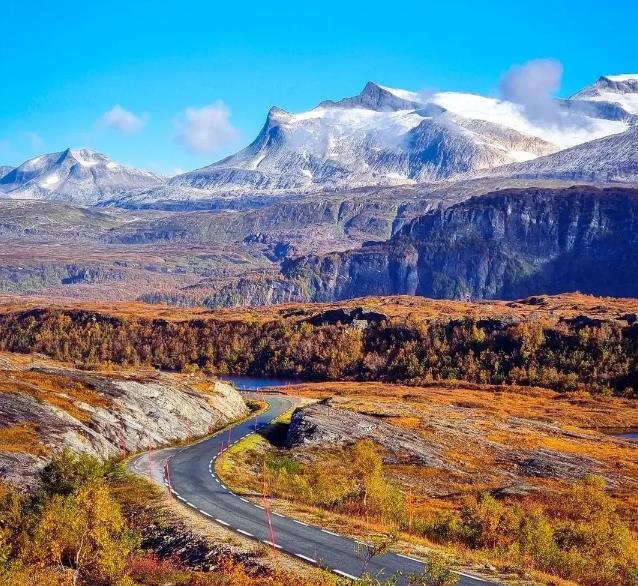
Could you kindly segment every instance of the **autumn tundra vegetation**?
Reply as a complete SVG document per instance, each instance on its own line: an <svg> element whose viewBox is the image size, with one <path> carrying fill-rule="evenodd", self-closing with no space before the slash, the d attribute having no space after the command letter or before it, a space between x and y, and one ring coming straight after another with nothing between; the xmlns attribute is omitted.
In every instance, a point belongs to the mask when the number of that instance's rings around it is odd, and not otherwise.
<svg viewBox="0 0 638 586"><path fill-rule="evenodd" d="M130 475L121 463L113 461L101 462L89 456L73 454L65 451L53 459L41 473L41 487L36 493L24 496L3 486L0 495L0 583L9 586L158 586L163 585L188 586L302 586L308 581L290 572L249 569L231 558L220 562L217 568L207 572L189 570L178 558L160 557L145 551L142 546L142 528L150 523L168 523L159 490L147 482ZM327 577L315 580L317 584L336 586L336 581Z"/></svg>
<svg viewBox="0 0 638 586"><path fill-rule="evenodd" d="M385 535L407 547L415 545L440 546L475 559L488 559L501 568L512 570L520 576L526 571L533 571L538 579L553 583L558 578L591 585L634 584L638 582L638 542L635 534L617 510L617 502L607 493L605 479L594 475L585 475L563 491L554 486L551 491L499 498L487 490L467 490L461 495L451 496L443 507L411 493L405 481L406 467L392 469L384 464L382 453L372 440L364 439L344 447L299 455L265 442L248 441L231 450L219 466L219 471L235 490L247 495L259 493L265 484L273 497L287 503L293 513L324 523L331 521L339 528L348 527L352 534L360 536ZM426 471L420 482L429 482Z"/></svg>
<svg viewBox="0 0 638 586"><path fill-rule="evenodd" d="M218 464L218 471L236 491L249 496L267 488L274 502L290 515L342 530L374 544L377 554L390 547L428 557L430 572L409 578L411 586L449 586L459 580L450 565L470 566L508 576L513 583L582 584L597 586L638 584L637 446L608 437L604 432L638 429L635 401L638 390L638 301L564 295L505 302L434 301L410 297L370 298L325 305L299 305L207 311L132 304L54 304L23 300L0 305L0 351L50 357L81 370L112 371L141 367L177 371L197 382L219 374L296 377L308 382L286 389L317 409L341 413L346 421L381 422L377 435L304 447L287 442L291 419L237 444ZM65 452L54 456L31 491L21 493L3 485L0 497L0 584L197 585L336 585L341 580L328 574L300 575L293 569L258 569L232 557L203 573L170 556L159 556L145 546L144 527L166 524L171 514L157 488L127 473L120 461L105 462ZM65 411L95 400L90 385L80 387L55 370L55 399ZM1 449L38 450L43 446L35 427L0 428ZM1 393L13 393L17 384L48 392L27 370L0 384ZM385 440L394 434L415 443L415 452L399 454ZM424 445L433 461L418 458ZM379 584L366 575L363 584Z"/></svg>
<svg viewBox="0 0 638 586"><path fill-rule="evenodd" d="M317 586L344 586L348 581L320 571L310 577L283 569L247 566L231 558L220 561L217 567L206 571L195 571L180 563L179 558L159 557L143 550L142 528L148 523L166 523L166 514L158 489L146 481L132 476L119 461L101 462L89 456L64 451L53 459L41 472L40 487L34 494L24 495L3 486L0 495L0 583L9 586L165 586L303 586L309 584ZM425 574L409 576L409 586L452 586L458 582L457 577L443 566L438 557L434 556L429 570ZM365 574L361 583L371 586L392 585L396 578L381 582ZM378 549L370 555L378 555L386 549Z"/></svg>
<svg viewBox="0 0 638 586"><path fill-rule="evenodd" d="M638 385L638 302L627 300L605 300L578 295L536 297L516 302L490 302L474 303L426 300L412 297L371 298L330 305L294 305L271 308L210 311L153 309L152 305L90 306L41 304L36 302L0 305L0 351L36 352L89 367L112 364L128 366L144 364L172 370L297 377L320 380L344 379L423 382L432 380L457 379L480 383L538 385L565 391L585 389L591 392L633 395ZM335 317L332 309L361 307L377 309L371 321Z"/></svg>

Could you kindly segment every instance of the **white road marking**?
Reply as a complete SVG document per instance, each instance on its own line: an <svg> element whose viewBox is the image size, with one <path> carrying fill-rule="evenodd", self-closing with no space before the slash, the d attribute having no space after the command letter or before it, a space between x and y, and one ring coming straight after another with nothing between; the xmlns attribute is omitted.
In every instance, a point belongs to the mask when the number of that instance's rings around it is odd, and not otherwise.
<svg viewBox="0 0 638 586"><path fill-rule="evenodd" d="M418 563L422 563L424 562L420 560L413 557L408 556L403 554L397 553L398 556Z"/></svg>
<svg viewBox="0 0 638 586"><path fill-rule="evenodd" d="M352 580L358 581L360 578L342 571L337 569L333 569L333 570L335 573Z"/></svg>
<svg viewBox="0 0 638 586"><path fill-rule="evenodd" d="M454 572L461 576L465 577L470 578L477 581L489 583L487 582L489 581L482 578L477 577L473 575L468 574L461 572Z"/></svg>
<svg viewBox="0 0 638 586"><path fill-rule="evenodd" d="M212 515L203 510L198 508L192 503L180 495L171 487L165 474L164 482L168 487L170 492L187 505L197 510L202 514L212 519ZM215 463L215 458L210 460L209 467L211 477L233 496L239 496L234 493L216 477L213 471ZM361 578L337 569L331 570L338 575L357 581ZM317 560L299 553L294 553L295 556L311 564L318 564ZM403 554L396 554L405 559L418 563L423 564L422 560ZM457 572L459 575L483 582L489 582L481 578L460 572ZM262 540L263 543L272 547L279 549L283 547L268 540ZM232 443L231 446L238 443L244 438L255 433L251 430ZM264 507L256 504L243 497L237 497L244 502L252 504L258 508L264 510ZM242 529L236 529L237 532L249 537L255 537L251 533ZM342 537L339 534L326 529L321 529L322 532L338 537ZM229 523L217 518L213 519L223 526L230 527ZM290 519L294 522L303 526L309 526L305 522L295 519ZM133 463L133 468L138 469L142 462L138 460ZM272 419L269 423L261 424L259 428L275 423L276 419ZM273 511L272 514L286 519L285 515ZM355 542L369 547L369 544L354 539ZM220 454L228 450L230 446L226 446L225 450L220 450Z"/></svg>

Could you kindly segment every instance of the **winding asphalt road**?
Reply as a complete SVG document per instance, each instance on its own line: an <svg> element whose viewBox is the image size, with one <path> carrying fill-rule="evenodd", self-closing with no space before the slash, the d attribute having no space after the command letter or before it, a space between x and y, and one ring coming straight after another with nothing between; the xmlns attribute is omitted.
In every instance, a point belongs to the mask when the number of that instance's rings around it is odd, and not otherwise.
<svg viewBox="0 0 638 586"><path fill-rule="evenodd" d="M184 448L173 448L142 454L131 460L129 467L135 472L151 478L156 482L167 486L176 498L205 517L244 536L255 539L307 562L330 570L341 576L355 580L366 571L379 579L391 577L397 573L402 574L399 584L406 584L408 574L424 572L425 566L423 562L401 554L389 553L375 557L365 567L363 551L369 546L332 532L284 516L274 511L269 515L266 509L231 491L215 473L215 460L224 448L259 429L290 409L293 405L290 399L280 395L270 394L266 399L270 406L264 412L227 430ZM460 585L465 586L483 586L494 583L460 573Z"/></svg>

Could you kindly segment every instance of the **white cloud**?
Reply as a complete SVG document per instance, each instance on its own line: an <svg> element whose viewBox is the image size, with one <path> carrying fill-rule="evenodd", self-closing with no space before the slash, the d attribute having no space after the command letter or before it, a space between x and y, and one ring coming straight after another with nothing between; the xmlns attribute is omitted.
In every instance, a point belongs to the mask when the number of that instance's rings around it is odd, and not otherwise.
<svg viewBox="0 0 638 586"><path fill-rule="evenodd" d="M104 127L116 130L124 134L130 134L141 130L146 123L148 118L147 114L138 115L126 109L119 105L115 105L113 108L106 112L100 117L99 122Z"/></svg>
<svg viewBox="0 0 638 586"><path fill-rule="evenodd" d="M214 152L226 146L237 142L241 135L239 131L233 126L230 120L230 111L220 99L211 104L200 108L190 107L186 109L183 115L176 123L177 131L176 140L184 145L190 151L196 153Z"/></svg>
<svg viewBox="0 0 638 586"><path fill-rule="evenodd" d="M505 99L522 105L528 117L537 122L547 124L558 124L561 120L561 107L553 95L560 87L563 71L563 67L561 63L553 59L535 59L524 64L512 67L503 77L500 84L500 94Z"/></svg>

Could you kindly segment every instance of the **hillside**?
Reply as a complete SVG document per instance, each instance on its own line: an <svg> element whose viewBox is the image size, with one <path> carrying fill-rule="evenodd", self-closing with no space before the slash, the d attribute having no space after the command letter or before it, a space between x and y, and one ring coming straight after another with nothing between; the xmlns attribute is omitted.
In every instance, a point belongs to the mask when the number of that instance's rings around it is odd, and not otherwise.
<svg viewBox="0 0 638 586"><path fill-rule="evenodd" d="M505 177L523 179L556 178L572 181L597 182L603 183L612 182L638 183L638 126L633 126L624 132L589 142L526 162L502 167L491 171L489 175L493 177Z"/></svg>
<svg viewBox="0 0 638 586"><path fill-rule="evenodd" d="M153 372L88 373L41 358L4 354L0 356L2 379L0 385L0 483L10 483L22 488L35 489L38 473L50 458L66 450L86 454L104 460L163 445L206 433L246 414L246 408L242 399L232 387L220 382L201 384L176 376L158 374Z"/></svg>
<svg viewBox="0 0 638 586"><path fill-rule="evenodd" d="M521 189L505 190L470 199L442 210L433 211L410 222L385 243L371 243L352 251L298 259L283 266L283 283L295 287L299 298L315 301L325 301L368 295L414 294L440 298L513 298L543 293L548 294L576 291L600 295L638 296L638 276L633 273L638 253L636 237L638 213L638 191L631 189L574 187L567 189Z"/></svg>

